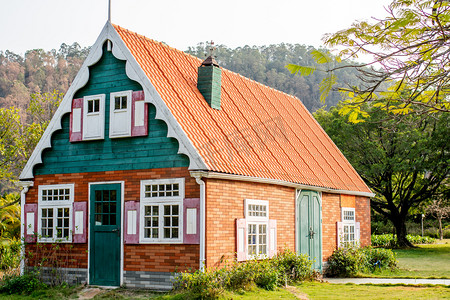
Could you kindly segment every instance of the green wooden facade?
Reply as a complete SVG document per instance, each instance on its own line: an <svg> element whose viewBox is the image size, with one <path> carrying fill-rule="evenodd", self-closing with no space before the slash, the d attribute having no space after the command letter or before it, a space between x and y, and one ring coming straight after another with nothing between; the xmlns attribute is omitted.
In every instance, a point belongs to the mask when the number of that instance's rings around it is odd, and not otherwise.
<svg viewBox="0 0 450 300"><path fill-rule="evenodd" d="M109 139L109 125L110 93L128 90L138 91L143 89L138 83L128 78L125 71L125 61L117 60L104 46L102 59L89 68L90 76L88 83L76 93L74 98L81 98L88 95L105 94L105 136L103 140L74 142L69 142L69 127L70 117L68 113L62 117L62 129L54 133L51 140L52 147L44 150L42 156L43 163L34 167L34 175L90 172L121 170L129 170L180 167L189 167L189 158L185 155L177 154L179 146L177 139L167 137L168 128L165 122L155 119L156 110L153 105L149 103L149 127L149 136Z"/></svg>

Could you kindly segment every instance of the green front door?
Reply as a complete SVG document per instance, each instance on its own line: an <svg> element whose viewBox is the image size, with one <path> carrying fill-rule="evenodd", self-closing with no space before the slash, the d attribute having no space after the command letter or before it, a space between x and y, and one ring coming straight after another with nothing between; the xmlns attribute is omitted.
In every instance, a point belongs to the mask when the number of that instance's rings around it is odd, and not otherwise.
<svg viewBox="0 0 450 300"><path fill-rule="evenodd" d="M96 184L90 186L90 255L89 278L89 283L94 285L113 286L120 286L120 234L121 222L120 218L121 196L121 184Z"/></svg>
<svg viewBox="0 0 450 300"><path fill-rule="evenodd" d="M322 268L322 258L321 253L322 249L321 220L321 204L318 192L305 190L300 192L297 198L296 204L297 228L297 235L296 240L299 253L303 253L308 255L310 259L314 261L313 265L314 269L321 270Z"/></svg>

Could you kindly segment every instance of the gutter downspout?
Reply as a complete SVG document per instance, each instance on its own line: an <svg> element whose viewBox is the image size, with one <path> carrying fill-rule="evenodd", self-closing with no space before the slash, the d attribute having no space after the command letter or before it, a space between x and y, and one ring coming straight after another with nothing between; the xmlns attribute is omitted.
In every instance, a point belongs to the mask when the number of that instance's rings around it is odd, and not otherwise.
<svg viewBox="0 0 450 300"><path fill-rule="evenodd" d="M205 183L201 178L203 177L199 174L192 174L196 181L200 186L200 265L199 267L201 271L204 271L205 265L205 247L206 249L205 240L205 235L206 237L205 230L206 226L205 225L205 217L206 213L205 206Z"/></svg>
<svg viewBox="0 0 450 300"><path fill-rule="evenodd" d="M25 235L25 226L26 226L24 222L25 218L24 217L24 208L26 196L26 194L28 191L30 186L33 186L33 181L22 181L17 183L17 187L18 186L22 187L20 204L21 208L20 218L21 222L20 227L20 235L22 243L21 246L21 254L20 271L20 275L24 275L25 263L24 259L25 257L25 247L24 243L25 239L24 233Z"/></svg>

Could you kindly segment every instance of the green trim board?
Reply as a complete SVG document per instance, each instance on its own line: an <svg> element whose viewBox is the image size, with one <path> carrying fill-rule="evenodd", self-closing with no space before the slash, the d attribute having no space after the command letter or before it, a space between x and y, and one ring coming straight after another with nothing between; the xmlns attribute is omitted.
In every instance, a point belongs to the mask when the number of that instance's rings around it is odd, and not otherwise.
<svg viewBox="0 0 450 300"><path fill-rule="evenodd" d="M88 83L75 94L74 98L81 98L88 95L105 94L105 136L104 140L86 141L73 143L69 141L70 114L64 115L61 121L62 129L57 131L52 135L51 142L52 147L44 150L42 154L43 163L34 166L34 175L92 172L120 170L130 170L181 167L189 167L189 158L183 154L178 154L179 144L176 139L167 137L168 128L166 123L155 118L156 114L156 107L149 103L149 132L148 136L109 139L109 125L110 93L125 90L142 90L141 86L136 82L128 78L125 71L125 62L115 58L104 46L102 58L96 64L89 68L90 76Z"/></svg>

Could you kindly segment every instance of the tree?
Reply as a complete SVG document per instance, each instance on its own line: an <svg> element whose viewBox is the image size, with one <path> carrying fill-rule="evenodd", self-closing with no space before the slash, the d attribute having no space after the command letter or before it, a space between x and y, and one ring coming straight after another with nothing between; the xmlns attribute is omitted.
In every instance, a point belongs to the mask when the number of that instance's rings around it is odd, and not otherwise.
<svg viewBox="0 0 450 300"><path fill-rule="evenodd" d="M326 35L323 40L326 46L340 48L336 60L329 53L316 51L312 53L316 61L327 67L323 71L329 75L322 81L321 89L325 97L336 83L335 71L345 69L357 69L362 84L358 85L350 82L337 88L345 94L345 103L353 115L352 119L356 121L358 117L369 117L362 113L366 103L377 103L381 107L397 115L419 114L424 115L450 111L449 93L450 89L450 2L441 0L394 0L386 9L388 16L372 22L362 21L355 22L350 28ZM291 72L306 75L314 73L316 67L308 67L291 64L287 66ZM356 65L353 61L362 55L370 58L370 62ZM346 63L336 65L336 61Z"/></svg>
<svg viewBox="0 0 450 300"><path fill-rule="evenodd" d="M21 117L21 110L13 107L9 108L0 108L0 194L2 189L9 191L13 190L9 184L15 181L45 130L58 106L64 94L54 91L53 93L33 94L27 109L26 117Z"/></svg>
<svg viewBox="0 0 450 300"><path fill-rule="evenodd" d="M368 113L367 122L353 123L339 113L340 108L332 108L329 113L321 109L314 114L317 120L355 168L367 184L377 195L371 199L371 207L376 211L391 221L396 230L399 246L412 246L406 238L407 233L405 223L411 211L434 196L444 180L449 177L450 146L448 142L450 118L449 114L445 113L436 114L434 118L421 118L415 115L399 118L377 107L364 107Z"/></svg>
<svg viewBox="0 0 450 300"><path fill-rule="evenodd" d="M447 189L447 194L445 193L439 193L426 208L426 212L432 215L438 220L439 226L439 237L441 240L443 239L442 220L450 216L450 197L448 187Z"/></svg>

